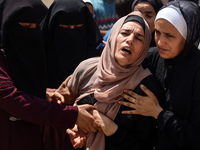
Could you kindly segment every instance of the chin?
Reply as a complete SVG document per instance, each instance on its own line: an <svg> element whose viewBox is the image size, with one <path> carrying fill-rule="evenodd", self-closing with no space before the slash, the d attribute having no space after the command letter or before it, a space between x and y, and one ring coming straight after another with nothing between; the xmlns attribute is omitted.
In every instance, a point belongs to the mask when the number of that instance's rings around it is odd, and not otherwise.
<svg viewBox="0 0 200 150"><path fill-rule="evenodd" d="M168 55L165 53L163 53L159 51L160 58L161 57L165 59L170 59L169 55Z"/></svg>

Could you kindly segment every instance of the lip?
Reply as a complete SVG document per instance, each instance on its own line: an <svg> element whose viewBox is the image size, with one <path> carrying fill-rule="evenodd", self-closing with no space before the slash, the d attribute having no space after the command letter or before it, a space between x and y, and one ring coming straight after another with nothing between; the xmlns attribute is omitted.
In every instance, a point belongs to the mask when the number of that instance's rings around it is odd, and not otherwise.
<svg viewBox="0 0 200 150"><path fill-rule="evenodd" d="M169 51L169 50L162 48L158 47L159 52L160 51L164 51L163 52Z"/></svg>
<svg viewBox="0 0 200 150"><path fill-rule="evenodd" d="M131 50L130 47L122 47L121 50L125 54L131 55L132 54L132 51ZM126 49L126 50L123 49ZM126 51L126 50L128 50ZM129 51L129 52L128 52Z"/></svg>

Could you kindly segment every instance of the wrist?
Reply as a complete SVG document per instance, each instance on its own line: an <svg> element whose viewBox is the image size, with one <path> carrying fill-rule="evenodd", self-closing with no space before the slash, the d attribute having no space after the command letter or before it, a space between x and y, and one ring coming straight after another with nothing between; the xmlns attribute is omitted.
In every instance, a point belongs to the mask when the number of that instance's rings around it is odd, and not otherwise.
<svg viewBox="0 0 200 150"><path fill-rule="evenodd" d="M159 106L155 111L154 115L152 116L156 119L157 119L160 113L160 112L164 109Z"/></svg>

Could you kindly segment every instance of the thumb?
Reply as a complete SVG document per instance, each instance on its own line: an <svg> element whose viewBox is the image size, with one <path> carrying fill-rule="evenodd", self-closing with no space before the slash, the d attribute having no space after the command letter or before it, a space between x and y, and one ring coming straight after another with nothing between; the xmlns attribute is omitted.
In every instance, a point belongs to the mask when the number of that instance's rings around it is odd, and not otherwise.
<svg viewBox="0 0 200 150"><path fill-rule="evenodd" d="M95 109L95 107L91 105L87 104L85 104L85 110L90 111Z"/></svg>
<svg viewBox="0 0 200 150"><path fill-rule="evenodd" d="M75 137L76 135L76 133L70 129L67 129L66 132L70 137Z"/></svg>

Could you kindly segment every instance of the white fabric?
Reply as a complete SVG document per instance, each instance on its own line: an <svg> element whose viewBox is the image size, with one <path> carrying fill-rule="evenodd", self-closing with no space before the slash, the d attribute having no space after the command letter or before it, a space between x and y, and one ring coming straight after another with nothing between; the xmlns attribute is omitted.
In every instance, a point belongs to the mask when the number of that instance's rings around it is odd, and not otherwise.
<svg viewBox="0 0 200 150"><path fill-rule="evenodd" d="M176 7L172 5L171 6L161 9L158 13L156 17L155 22L159 19L164 19L170 22L179 32L183 37L186 41L187 33L187 25L185 20L179 8Z"/></svg>
<svg viewBox="0 0 200 150"><path fill-rule="evenodd" d="M91 3L89 4L93 5L91 1L89 0L83 0L85 4L86 3Z"/></svg>

